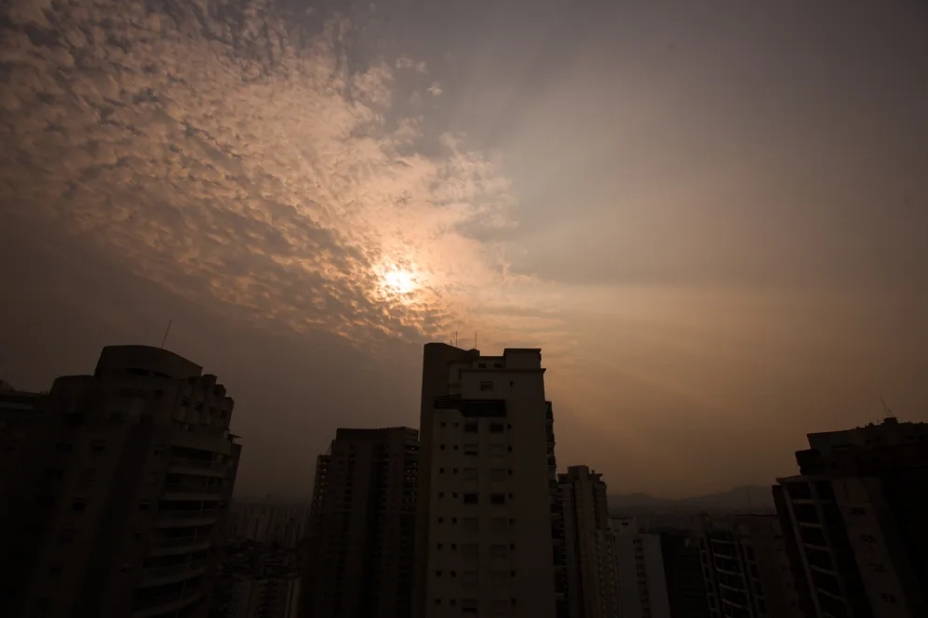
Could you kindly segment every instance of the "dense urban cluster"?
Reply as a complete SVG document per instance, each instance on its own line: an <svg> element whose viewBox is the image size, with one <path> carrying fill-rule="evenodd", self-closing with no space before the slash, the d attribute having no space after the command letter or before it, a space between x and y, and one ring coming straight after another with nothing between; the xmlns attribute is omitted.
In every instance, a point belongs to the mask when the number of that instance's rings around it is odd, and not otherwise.
<svg viewBox="0 0 928 618"><path fill-rule="evenodd" d="M141 346L104 347L93 375L58 377L48 393L28 393L0 386L0 616L30 617L185 618L441 618L455 616L541 618L925 618L928 608L928 424L900 422L891 417L875 425L808 435L809 448L796 453L798 474L778 479L771 491L773 508L703 508L685 512L635 511L611 504L603 476L582 464L557 472L553 407L546 395L540 349L507 349L497 357L438 343L424 346L420 427L339 428L327 452L318 456L312 503L298 505L267 499L231 502L242 447L229 429L233 405L224 387L197 365L163 349Z"/></svg>

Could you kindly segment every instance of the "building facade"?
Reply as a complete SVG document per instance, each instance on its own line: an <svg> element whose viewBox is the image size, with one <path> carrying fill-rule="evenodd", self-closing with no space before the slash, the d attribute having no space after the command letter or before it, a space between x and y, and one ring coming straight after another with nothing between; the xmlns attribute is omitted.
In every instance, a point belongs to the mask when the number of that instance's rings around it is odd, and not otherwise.
<svg viewBox="0 0 928 618"><path fill-rule="evenodd" d="M565 473L557 476L564 522L567 577L567 604L570 618L614 617L617 612L617 602L614 574L615 562L615 540L609 532L609 519L605 484L602 480L602 475L592 471L586 466L570 466Z"/></svg>
<svg viewBox="0 0 928 618"><path fill-rule="evenodd" d="M659 535L642 532L636 520L632 518L611 517L610 522L610 530L614 538L616 567L615 574L620 617L625 618L671 618L661 545L661 539Z"/></svg>
<svg viewBox="0 0 928 618"><path fill-rule="evenodd" d="M752 514L704 518L699 542L710 615L714 618L803 618L801 598L795 584L798 566L790 560L779 519L776 515L762 515Z"/></svg>
<svg viewBox="0 0 928 618"><path fill-rule="evenodd" d="M308 505L294 504L279 504L269 500L248 502L235 500L231 506L229 516L229 535L234 538L278 545L287 548L295 548L302 542L308 522L310 510Z"/></svg>
<svg viewBox="0 0 928 618"><path fill-rule="evenodd" d="M233 487L241 448L228 431L233 402L215 376L203 374L199 366L166 350L144 346L104 347L93 376L70 376L56 379L50 392L36 407L37 419L10 465L0 498L0 541L4 557L0 603L10 615L77 616L152 618L159 616L205 616L220 561L219 536Z"/></svg>
<svg viewBox="0 0 928 618"><path fill-rule="evenodd" d="M468 615L495 617L555 618L556 604L553 536L551 468L554 456L550 404L546 401L540 349L506 349L501 356L481 356L478 350L464 350L443 344L426 344L424 358L420 431L422 445L418 497L415 614L419 618Z"/></svg>
<svg viewBox="0 0 928 618"><path fill-rule="evenodd" d="M928 615L928 500L928 423L899 423L894 417L880 423L844 431L808 434L810 448L795 454L801 474L779 480L773 492L792 553L801 563L801 585L808 590L811 614L818 618L913 618Z"/></svg>
<svg viewBox="0 0 928 618"><path fill-rule="evenodd" d="M301 591L301 615L308 618L407 618L411 613L416 496L419 455L418 432L413 429L398 427L381 429L338 429L328 452L318 457L306 545L306 560Z"/></svg>
<svg viewBox="0 0 928 618"><path fill-rule="evenodd" d="M660 531L661 551L671 618L710 618L705 583L703 579L702 566L698 541L689 530L679 529L665 529Z"/></svg>

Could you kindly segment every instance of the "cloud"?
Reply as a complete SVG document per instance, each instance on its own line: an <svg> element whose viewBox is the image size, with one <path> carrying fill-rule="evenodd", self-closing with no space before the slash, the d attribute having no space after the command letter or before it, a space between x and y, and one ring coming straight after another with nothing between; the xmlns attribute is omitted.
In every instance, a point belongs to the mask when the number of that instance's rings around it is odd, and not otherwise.
<svg viewBox="0 0 928 618"><path fill-rule="evenodd" d="M436 81L428 88L428 92L434 96L439 96L444 92L440 86L439 82Z"/></svg>
<svg viewBox="0 0 928 618"><path fill-rule="evenodd" d="M417 61L407 56L402 56L396 60L395 65L397 69L404 70L411 70L417 73L426 74L428 73L427 64L425 61Z"/></svg>
<svg viewBox="0 0 928 618"><path fill-rule="evenodd" d="M469 228L513 225L506 212L515 203L497 158L466 149L460 137L424 134L422 118L398 115L392 106L397 94L408 100L412 92L401 92L394 71L426 72L426 64L402 55L392 63L378 59L356 68L348 60L352 23L332 17L313 35L289 23L273 4L261 0L152 3L109 0L39 5L19 0L9 5L0 48L6 86L0 96L0 129L5 147L0 155L0 197L17 216L66 228L101 247L145 277L190 300L213 298L295 330L322 329L356 341L444 336L478 310L475 289L483 299L506 293L507 264L503 251L466 232ZM398 269L411 272L421 287L410 293L397 293L382 284L385 274ZM428 139L442 145L425 156L417 146Z"/></svg>

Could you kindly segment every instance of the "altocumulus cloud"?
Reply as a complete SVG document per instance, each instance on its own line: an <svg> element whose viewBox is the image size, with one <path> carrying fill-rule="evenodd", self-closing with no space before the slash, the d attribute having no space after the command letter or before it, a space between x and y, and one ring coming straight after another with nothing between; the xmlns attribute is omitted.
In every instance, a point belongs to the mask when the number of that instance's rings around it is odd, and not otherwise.
<svg viewBox="0 0 928 618"><path fill-rule="evenodd" d="M297 330L322 328L356 341L446 335L475 308L473 290L505 289L511 282L503 252L465 232L475 225L497 227L513 225L506 215L514 200L496 159L466 149L458 135L424 135L422 112L414 104L434 81L423 61L407 57L376 58L360 66L349 58L352 23L335 15L311 30L294 26L273 3L263 1L15 0L4 4L0 47L2 140L0 198L13 215L63 227L130 264L140 274L191 300L216 299ZM392 290L382 284L390 271L408 273L416 290Z"/></svg>

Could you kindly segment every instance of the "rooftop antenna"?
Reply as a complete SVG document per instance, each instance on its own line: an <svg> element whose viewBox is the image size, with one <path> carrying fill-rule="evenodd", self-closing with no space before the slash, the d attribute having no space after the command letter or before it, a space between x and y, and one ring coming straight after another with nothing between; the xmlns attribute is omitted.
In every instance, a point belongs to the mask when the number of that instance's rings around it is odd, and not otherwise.
<svg viewBox="0 0 928 618"><path fill-rule="evenodd" d="M884 411L886 417L892 416L891 415L891 411L888 407L882 395L881 394L880 398Z"/></svg>
<svg viewBox="0 0 928 618"><path fill-rule="evenodd" d="M475 331L474 342L474 349L477 349L477 331Z"/></svg>
<svg viewBox="0 0 928 618"><path fill-rule="evenodd" d="M455 331L454 336L454 346L457 347L458 345L458 331Z"/></svg>
<svg viewBox="0 0 928 618"><path fill-rule="evenodd" d="M167 338L169 333L172 322L172 318L170 318L168 322L167 327L160 346L163 349Z"/></svg>

